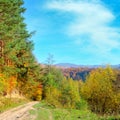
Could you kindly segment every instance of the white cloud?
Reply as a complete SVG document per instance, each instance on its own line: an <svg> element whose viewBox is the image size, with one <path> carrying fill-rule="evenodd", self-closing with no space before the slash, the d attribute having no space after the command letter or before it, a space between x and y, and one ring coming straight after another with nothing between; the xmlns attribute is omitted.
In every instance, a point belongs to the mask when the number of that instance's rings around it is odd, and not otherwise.
<svg viewBox="0 0 120 120"><path fill-rule="evenodd" d="M66 25L67 34L68 36L73 37L73 38L77 44L81 43L85 40L82 40L82 39L84 35L88 36L86 40L88 44L87 45L88 48L91 48L91 50L89 49L91 52L95 52L96 49L100 54L106 53L104 54L106 54L115 48L119 48L120 46L120 29L119 29L116 27L111 27L110 24L114 22L115 18L116 19L114 14L107 8L106 8L104 4L99 1L95 0L87 1L89 0L53 0L52 2L48 2L46 5L47 9L57 10L59 12L71 13L71 14L75 15L75 16L74 20L69 23L67 27Z"/></svg>

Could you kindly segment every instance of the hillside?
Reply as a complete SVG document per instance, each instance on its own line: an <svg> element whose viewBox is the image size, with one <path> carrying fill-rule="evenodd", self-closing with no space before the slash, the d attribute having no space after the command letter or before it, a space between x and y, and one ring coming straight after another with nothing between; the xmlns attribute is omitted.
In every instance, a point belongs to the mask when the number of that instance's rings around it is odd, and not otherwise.
<svg viewBox="0 0 120 120"><path fill-rule="evenodd" d="M86 68L61 68L62 71L64 76L68 78L70 77L71 78L74 80L83 80L84 81L85 80L87 75L89 74L92 69L93 71L93 68L88 68L84 67Z"/></svg>
<svg viewBox="0 0 120 120"><path fill-rule="evenodd" d="M61 69L63 73L64 76L68 78L70 77L71 78L74 80L83 80L84 81L86 77L91 71L100 67L104 68L107 66L105 65L80 65L69 63L59 63L54 65L56 66L56 67ZM118 69L119 71L120 67L120 63L119 65L112 65L110 66L114 69Z"/></svg>

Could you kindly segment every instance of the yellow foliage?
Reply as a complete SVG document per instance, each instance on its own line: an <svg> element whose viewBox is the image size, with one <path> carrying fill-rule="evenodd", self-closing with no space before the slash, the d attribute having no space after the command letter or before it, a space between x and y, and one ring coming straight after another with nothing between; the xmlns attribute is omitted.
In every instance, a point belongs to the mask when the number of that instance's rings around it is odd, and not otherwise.
<svg viewBox="0 0 120 120"><path fill-rule="evenodd" d="M16 77L14 76L8 77L3 74L0 74L0 94L4 95L8 95L7 94L11 95L11 94L16 87L16 82L17 84L16 79ZM4 93L5 93L6 94L4 94Z"/></svg>
<svg viewBox="0 0 120 120"><path fill-rule="evenodd" d="M0 95L3 94L3 93L6 89L7 88L6 77L5 75L0 73Z"/></svg>
<svg viewBox="0 0 120 120"><path fill-rule="evenodd" d="M50 103L56 107L61 107L61 103L60 103L59 99L61 95L61 91L54 87L50 86L46 86L45 91L45 100Z"/></svg>
<svg viewBox="0 0 120 120"><path fill-rule="evenodd" d="M36 100L41 100L42 98L42 85L41 84L37 86L34 86L34 90L35 90L33 94L33 96L35 99Z"/></svg>
<svg viewBox="0 0 120 120"><path fill-rule="evenodd" d="M16 87L17 81L16 80L16 76L12 76L8 78L7 83L7 93L10 94L11 94Z"/></svg>
<svg viewBox="0 0 120 120"><path fill-rule="evenodd" d="M61 104L64 106L62 107L71 108L75 108L76 106L76 102L77 104L80 100L79 87L79 82L77 81L75 81L69 78L70 79L63 79L62 83L61 92L62 94L60 98Z"/></svg>
<svg viewBox="0 0 120 120"><path fill-rule="evenodd" d="M81 93L83 97L87 100L92 111L96 112L97 113L102 113L100 114L108 113L112 114L118 111L118 107L115 111L116 106L115 108L115 106L119 104L120 104L120 103L119 99L120 100L117 96L113 88L113 81L115 81L115 75L113 71L110 67L106 67L108 68L100 68L92 71L89 76L88 76L86 81L83 85L81 89ZM119 106L119 110L120 112L120 108ZM114 109L114 112L113 111Z"/></svg>

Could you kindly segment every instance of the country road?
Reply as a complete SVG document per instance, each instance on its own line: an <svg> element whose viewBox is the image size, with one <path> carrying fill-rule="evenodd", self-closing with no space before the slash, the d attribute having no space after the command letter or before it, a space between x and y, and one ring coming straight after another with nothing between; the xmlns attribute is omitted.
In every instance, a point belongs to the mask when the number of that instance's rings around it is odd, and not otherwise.
<svg viewBox="0 0 120 120"><path fill-rule="evenodd" d="M20 106L7 111L0 114L0 120L33 120L34 118L33 119L31 115L30 117L29 110L33 109L33 105L37 104L39 102L30 102L26 104Z"/></svg>

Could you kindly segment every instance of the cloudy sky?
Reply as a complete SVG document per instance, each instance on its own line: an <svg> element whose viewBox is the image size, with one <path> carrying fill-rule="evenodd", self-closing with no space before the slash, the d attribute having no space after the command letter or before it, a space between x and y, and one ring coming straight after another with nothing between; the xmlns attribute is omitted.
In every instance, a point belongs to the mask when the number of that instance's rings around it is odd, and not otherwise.
<svg viewBox="0 0 120 120"><path fill-rule="evenodd" d="M120 0L25 0L24 7L27 9L24 15L26 24L29 31L36 31L36 32L32 39L35 45L34 49L34 53L36 58L39 62L44 63L49 53L54 54L54 60L58 63L72 63L85 65L102 64L120 64Z"/></svg>

